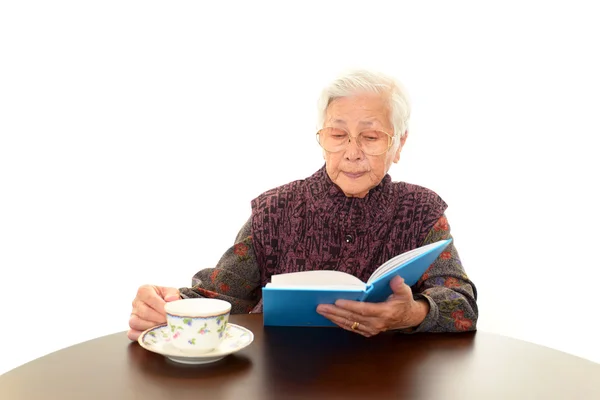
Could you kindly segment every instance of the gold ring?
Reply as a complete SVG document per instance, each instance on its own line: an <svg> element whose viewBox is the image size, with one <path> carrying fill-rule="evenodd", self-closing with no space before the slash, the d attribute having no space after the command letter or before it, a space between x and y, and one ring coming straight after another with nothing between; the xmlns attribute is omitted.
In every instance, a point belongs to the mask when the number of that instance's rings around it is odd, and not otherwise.
<svg viewBox="0 0 600 400"><path fill-rule="evenodd" d="M356 330L359 326L360 325L359 322L354 322L351 327L352 330Z"/></svg>

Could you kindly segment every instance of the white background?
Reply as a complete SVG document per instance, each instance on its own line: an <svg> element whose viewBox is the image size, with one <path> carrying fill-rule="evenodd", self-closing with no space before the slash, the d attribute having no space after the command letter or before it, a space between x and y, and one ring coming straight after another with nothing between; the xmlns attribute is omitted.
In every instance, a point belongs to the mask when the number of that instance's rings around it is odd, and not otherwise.
<svg viewBox="0 0 600 400"><path fill-rule="evenodd" d="M320 1L313 6L300 2L176 2L106 1L3 1L0 10L0 374L65 346L127 329L132 300L139 284L150 283L179 287L189 285L195 271L215 264L250 213L249 201L264 190L312 174L323 162L315 137L317 97L323 85L343 69L357 66L372 67L395 75L408 87L413 107L410 135L399 163L390 170L393 179L420 184L437 191L449 204L448 215L463 263L479 289L480 329L527 340L600 362L600 346L597 340L599 267L597 236L600 226L598 214L598 155L600 74L598 13L584 2L437 2Z"/></svg>

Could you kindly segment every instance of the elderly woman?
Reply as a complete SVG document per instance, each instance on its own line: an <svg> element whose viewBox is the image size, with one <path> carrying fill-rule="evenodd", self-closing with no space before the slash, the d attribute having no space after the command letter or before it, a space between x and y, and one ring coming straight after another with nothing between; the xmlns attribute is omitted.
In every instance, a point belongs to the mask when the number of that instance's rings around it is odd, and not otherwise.
<svg viewBox="0 0 600 400"><path fill-rule="evenodd" d="M324 89L320 103L318 142L322 148L325 165L309 177L267 191L251 202L251 215L239 232L234 244L227 250L215 267L201 270L194 275L191 287L181 289L147 285L140 287L134 300L128 336L134 341L143 330L165 322L164 303L181 298L206 297L225 299L231 303L233 313L260 313L262 309L261 289L274 274L315 269L328 269L349 272L365 282L376 267L391 257L423 245L451 237L449 224L445 214L446 204L435 192L420 186L391 180L387 170L398 161L407 137L410 105L399 83L385 75L368 71L356 71L341 76ZM453 241L412 288L407 286L399 276L390 282L393 294L385 302L371 303L339 300L334 304L320 304L316 311L341 327L368 337L390 329L405 332L450 332L475 330L478 315L476 288L465 273Z"/></svg>

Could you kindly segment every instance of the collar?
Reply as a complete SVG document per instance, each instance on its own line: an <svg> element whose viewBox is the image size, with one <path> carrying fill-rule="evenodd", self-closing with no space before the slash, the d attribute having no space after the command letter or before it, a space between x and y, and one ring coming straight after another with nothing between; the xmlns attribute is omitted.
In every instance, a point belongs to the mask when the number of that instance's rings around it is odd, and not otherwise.
<svg viewBox="0 0 600 400"><path fill-rule="evenodd" d="M356 228L364 224L369 224L384 219L391 218L394 211L393 200L398 197L394 192L394 187L390 175L386 174L380 183L369 191L364 198L347 197L339 187L332 181L327 173L325 164L319 170L305 180L307 186L309 207L315 212L326 218L330 216L338 216L343 225L349 228Z"/></svg>

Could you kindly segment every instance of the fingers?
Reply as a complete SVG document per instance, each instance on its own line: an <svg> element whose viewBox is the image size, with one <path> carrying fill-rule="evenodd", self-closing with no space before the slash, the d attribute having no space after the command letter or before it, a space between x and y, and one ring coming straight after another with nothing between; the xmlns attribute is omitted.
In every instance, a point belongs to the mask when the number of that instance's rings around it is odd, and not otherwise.
<svg viewBox="0 0 600 400"><path fill-rule="evenodd" d="M169 301L178 300L180 297L178 289L174 288L159 287L149 285L145 285L140 287L132 304L132 312L129 322L130 330L128 333L128 337L133 340L136 340L140 333L147 329L166 322L166 313L164 307L166 303L165 298Z"/></svg>
<svg viewBox="0 0 600 400"><path fill-rule="evenodd" d="M132 314L137 316L142 320L152 322L158 324L166 322L166 314L164 313L161 314L140 300L137 303L132 310Z"/></svg>
<svg viewBox="0 0 600 400"><path fill-rule="evenodd" d="M180 293L178 289L177 288L167 287L158 287L161 297L167 302L173 301L181 299Z"/></svg>
<svg viewBox="0 0 600 400"><path fill-rule="evenodd" d="M339 300L334 304L340 308L347 310L358 315L366 317L372 317L379 316L382 312L382 305L379 303L375 303L361 302L349 300Z"/></svg>
<svg viewBox="0 0 600 400"><path fill-rule="evenodd" d="M401 288L404 284L404 279L400 276L394 276L390 281L390 286L395 293L395 290L393 289L401 289Z"/></svg>
<svg viewBox="0 0 600 400"><path fill-rule="evenodd" d="M390 282L390 287L393 293L390 295L389 299L403 300L407 301L412 298L412 291L410 287L406 285L403 278L399 276L395 276Z"/></svg>
<svg viewBox="0 0 600 400"><path fill-rule="evenodd" d="M134 310L137 305L142 304L146 304L157 312L162 315L166 315L164 310L165 300L161 297L160 289L154 286L145 285L139 288L136 298L134 301Z"/></svg>
<svg viewBox="0 0 600 400"><path fill-rule="evenodd" d="M324 304L317 307L317 312L330 320L342 328L354 332L361 334L368 337L378 334L381 330L375 329L372 318L355 313L349 310L338 307L334 305ZM358 328L353 330L352 327L355 322L359 323Z"/></svg>
<svg viewBox="0 0 600 400"><path fill-rule="evenodd" d="M142 331L131 329L127 332L128 339L132 341L137 341L142 332Z"/></svg>
<svg viewBox="0 0 600 400"><path fill-rule="evenodd" d="M370 337L380 333L375 330L371 328L368 324L364 324L359 322L357 327L356 325L354 330L351 328L355 325L354 323L359 321L353 321L343 317L338 316L334 314L322 314L333 322L340 327L351 332L357 333L362 335L366 337Z"/></svg>
<svg viewBox="0 0 600 400"><path fill-rule="evenodd" d="M133 313L130 317L129 322L129 327L133 330L142 332L148 329L158 325L167 321L166 320L162 322L156 323L158 322L149 321L142 319L138 316L134 314Z"/></svg>

